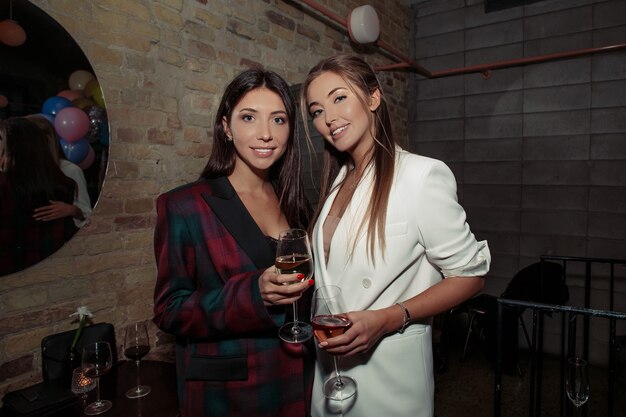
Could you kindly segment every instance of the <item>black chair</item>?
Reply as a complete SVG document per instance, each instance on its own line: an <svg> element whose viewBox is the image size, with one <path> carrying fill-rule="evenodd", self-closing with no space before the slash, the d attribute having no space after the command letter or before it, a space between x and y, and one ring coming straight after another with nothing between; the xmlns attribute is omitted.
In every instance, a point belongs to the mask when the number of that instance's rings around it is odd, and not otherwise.
<svg viewBox="0 0 626 417"><path fill-rule="evenodd" d="M42 375L44 381L58 381L66 385L70 374L69 352L77 329L67 331L47 336L42 339L41 347L42 351ZM103 340L110 343L112 352L112 360L114 367L117 362L117 347L114 326L110 323L97 323L89 326L85 326L76 346L77 351L80 356L85 345Z"/></svg>
<svg viewBox="0 0 626 417"><path fill-rule="evenodd" d="M544 261L534 263L520 270L511 280L502 294L501 298L561 305L565 304L569 298L569 292L565 280L563 267L557 263ZM482 294L467 301L456 309L468 313L468 325L462 359L466 358L473 333L478 331L480 336L485 336L487 349L491 358L495 356L496 341L497 305L497 296ZM510 373L514 370L521 374L518 362L518 323L522 328L529 350L531 342L523 317L524 309L506 309L503 313L504 324L502 337L504 345L503 370Z"/></svg>

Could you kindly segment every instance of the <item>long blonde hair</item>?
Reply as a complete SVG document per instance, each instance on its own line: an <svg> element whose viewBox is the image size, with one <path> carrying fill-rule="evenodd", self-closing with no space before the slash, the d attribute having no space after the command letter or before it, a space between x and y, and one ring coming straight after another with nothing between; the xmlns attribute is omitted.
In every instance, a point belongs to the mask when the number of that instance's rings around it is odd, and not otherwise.
<svg viewBox="0 0 626 417"><path fill-rule="evenodd" d="M383 256L386 248L384 237L387 209L395 168L395 152L396 142L393 132L387 103L380 83L373 68L361 58L353 55L335 55L321 61L309 71L301 90L301 110L304 121L308 119L307 91L312 81L324 73L331 72L341 77L357 96L370 115L370 127L375 140L373 151L369 153L369 160L365 162L368 168L373 167L373 186L365 214L355 236L359 236L367 223L367 245L369 258L374 262L377 242ZM339 152L325 141L320 186L319 204L313 218L312 225L316 222L324 203L332 191L332 185L343 166L351 162L350 155L345 152ZM380 104L373 112L369 111L370 96L378 90L380 94ZM310 135L305 122L305 130L307 138L310 142Z"/></svg>

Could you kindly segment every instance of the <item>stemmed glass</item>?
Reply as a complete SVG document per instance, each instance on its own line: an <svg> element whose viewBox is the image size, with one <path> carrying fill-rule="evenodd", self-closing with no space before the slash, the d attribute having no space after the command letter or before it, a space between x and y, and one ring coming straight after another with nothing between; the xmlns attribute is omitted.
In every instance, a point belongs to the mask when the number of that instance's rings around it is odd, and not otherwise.
<svg viewBox="0 0 626 417"><path fill-rule="evenodd" d="M576 357L568 358L568 367L566 375L566 389L569 400L573 403L576 411L576 415L580 416L580 407L586 403L589 397L588 365L586 360Z"/></svg>
<svg viewBox="0 0 626 417"><path fill-rule="evenodd" d="M147 328L144 323L135 323L126 328L124 343L124 355L129 359L135 361L137 369L137 386L134 387L128 390L125 394L127 398L137 398L145 396L151 392L151 387L147 385L141 385L140 380L140 361L150 350L150 346Z"/></svg>
<svg viewBox="0 0 626 417"><path fill-rule="evenodd" d="M96 381L92 378L85 376L81 367L79 367L73 370L71 384L71 390L73 394L79 395L84 404L87 397L87 393L96 387Z"/></svg>
<svg viewBox="0 0 626 417"><path fill-rule="evenodd" d="M95 379L97 394L96 401L88 405L83 412L87 415L99 415L109 410L112 406L111 401L100 399L100 388L99 381L100 377L108 372L112 366L112 353L110 343L101 341L84 346L82 357L82 366L83 374L89 378Z"/></svg>
<svg viewBox="0 0 626 417"><path fill-rule="evenodd" d="M277 248L275 264L277 274L286 274L299 273L305 275L301 281L308 280L312 275L313 271L311 250L307 232L301 229L288 229L280 233ZM293 301L293 305L294 321L285 323L279 330L279 337L284 341L290 343L300 343L309 339L312 335L312 329L309 324L298 321L297 306L297 301Z"/></svg>
<svg viewBox="0 0 626 417"><path fill-rule="evenodd" d="M320 343L332 337L341 335L353 323L344 315L346 312L346 307L342 296L340 287L332 285L327 285L316 289L312 298L312 317L311 321L314 333ZM326 397L333 400L341 400L349 398L355 394L357 390L357 384L355 380L349 376L341 375L338 364L338 357L333 354L333 359L335 371L335 376L330 378L324 383L323 392Z"/></svg>

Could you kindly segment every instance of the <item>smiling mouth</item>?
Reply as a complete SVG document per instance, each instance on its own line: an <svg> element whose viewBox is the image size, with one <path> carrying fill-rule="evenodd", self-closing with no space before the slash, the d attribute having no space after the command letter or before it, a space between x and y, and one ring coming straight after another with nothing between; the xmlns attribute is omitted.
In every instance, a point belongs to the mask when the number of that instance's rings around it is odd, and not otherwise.
<svg viewBox="0 0 626 417"><path fill-rule="evenodd" d="M347 129L348 125L347 125L340 127L331 132L331 135L334 137L340 134Z"/></svg>
<svg viewBox="0 0 626 417"><path fill-rule="evenodd" d="M263 155L268 155L272 153L276 148L272 147L273 148L252 148L252 150L256 153Z"/></svg>

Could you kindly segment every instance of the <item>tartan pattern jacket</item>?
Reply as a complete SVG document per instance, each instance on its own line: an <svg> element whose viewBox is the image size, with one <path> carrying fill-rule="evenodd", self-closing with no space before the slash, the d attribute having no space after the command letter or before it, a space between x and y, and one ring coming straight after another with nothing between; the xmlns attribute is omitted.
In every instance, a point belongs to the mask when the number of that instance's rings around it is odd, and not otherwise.
<svg viewBox="0 0 626 417"><path fill-rule="evenodd" d="M176 336L176 352L178 387L181 417L219 416L240 417L296 417L309 415L309 392L312 381L311 371L304 372L309 350L302 346L289 346L281 342L277 335L277 329L285 320L286 307L266 307L260 295L258 280L261 273L274 262L275 250L251 217L226 177L209 180L202 180L177 188L158 197L157 204L157 222L154 239L154 246L158 272L154 297L154 321L159 328Z"/></svg>

